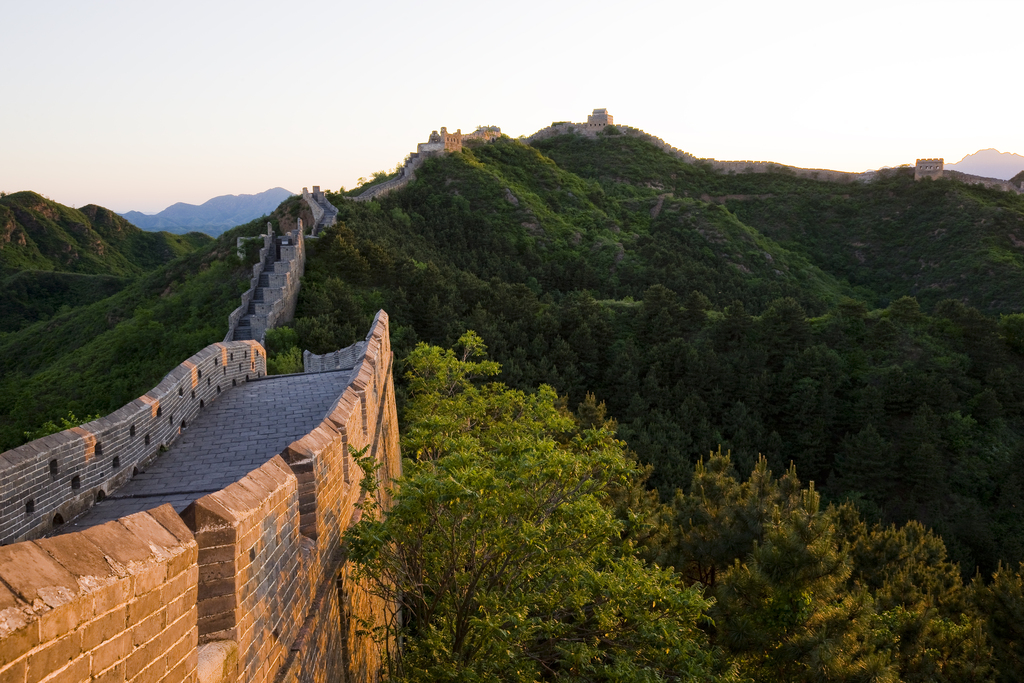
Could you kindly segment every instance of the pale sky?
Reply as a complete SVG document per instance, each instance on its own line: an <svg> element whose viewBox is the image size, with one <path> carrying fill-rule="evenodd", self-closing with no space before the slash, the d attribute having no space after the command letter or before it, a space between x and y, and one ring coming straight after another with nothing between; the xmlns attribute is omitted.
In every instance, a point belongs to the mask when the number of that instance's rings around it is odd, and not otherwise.
<svg viewBox="0 0 1024 683"><path fill-rule="evenodd" d="M952 163L983 147L1024 154L1022 26L1024 2L795 2L626 1L410 2L108 2L0 0L0 191L34 190L66 205L99 204L118 211L158 211L179 200L197 204L222 194L256 193L279 185L297 192L304 186L349 187L375 170L392 169L434 129L498 125L512 137L531 133L557 120L582 121L594 107L607 107L617 122L644 129L695 155L726 160L768 160L800 166L858 171L938 156Z"/></svg>

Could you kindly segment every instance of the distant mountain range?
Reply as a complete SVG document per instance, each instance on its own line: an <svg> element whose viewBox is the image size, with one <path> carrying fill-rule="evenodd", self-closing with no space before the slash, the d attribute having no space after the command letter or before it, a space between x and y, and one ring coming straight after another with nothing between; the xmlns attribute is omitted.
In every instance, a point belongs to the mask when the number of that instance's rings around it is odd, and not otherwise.
<svg viewBox="0 0 1024 683"><path fill-rule="evenodd" d="M945 168L978 176L1008 180L1024 170L1024 156L1007 152L1001 152L992 148L988 148L966 156L961 161L950 164L945 164Z"/></svg>
<svg viewBox="0 0 1024 683"><path fill-rule="evenodd" d="M231 228L272 212L283 201L295 193L281 187L277 187L257 194L225 195L216 197L198 206L180 202L173 205L156 214L148 215L134 210L120 215L133 224L147 231L164 231L180 234L196 231L216 236Z"/></svg>

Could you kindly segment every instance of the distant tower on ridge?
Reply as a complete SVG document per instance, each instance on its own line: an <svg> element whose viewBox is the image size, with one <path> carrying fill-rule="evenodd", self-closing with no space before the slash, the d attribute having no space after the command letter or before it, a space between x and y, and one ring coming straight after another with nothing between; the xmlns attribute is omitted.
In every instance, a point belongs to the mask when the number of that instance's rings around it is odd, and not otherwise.
<svg viewBox="0 0 1024 683"><path fill-rule="evenodd" d="M944 158L935 158L933 159L917 159L915 166L915 180L920 180L926 177L937 179L943 176Z"/></svg>

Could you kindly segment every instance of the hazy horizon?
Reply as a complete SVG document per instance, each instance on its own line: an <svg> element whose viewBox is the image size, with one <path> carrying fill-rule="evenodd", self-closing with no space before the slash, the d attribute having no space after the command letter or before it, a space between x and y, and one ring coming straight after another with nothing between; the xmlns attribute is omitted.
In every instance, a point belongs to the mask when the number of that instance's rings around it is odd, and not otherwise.
<svg viewBox="0 0 1024 683"><path fill-rule="evenodd" d="M854 12L818 3L742 3L711 7L703 3L559 3L527 1L506 12L501 6L451 1L430 9L418 3L346 7L317 1L296 12L267 2L149 6L124 2L23 4L8 8L4 19L17 28L0 45L9 105L0 109L0 191L33 190L67 205L99 204L117 211L157 212L179 201L197 205L224 194L255 194L274 187L353 187L358 177L393 168L434 129L496 124L513 137L529 134L557 120L582 121L594 107L606 107L618 122L643 129L699 157L768 160L796 166L854 171L906 164L924 156L958 159L987 147L1024 154L1024 130L1010 114L1017 102L998 65L1015 63L1016 28L1024 19L1024 4L997 1L967 4L910 2L861 3Z"/></svg>

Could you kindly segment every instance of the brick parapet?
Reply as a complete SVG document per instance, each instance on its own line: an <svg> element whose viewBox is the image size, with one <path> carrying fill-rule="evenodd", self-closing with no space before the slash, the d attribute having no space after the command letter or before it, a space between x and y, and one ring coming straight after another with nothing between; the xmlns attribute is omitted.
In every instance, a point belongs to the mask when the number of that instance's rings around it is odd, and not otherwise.
<svg viewBox="0 0 1024 683"><path fill-rule="evenodd" d="M395 606L385 604L352 579L352 569L339 554L343 532L359 515L361 470L352 460L349 448L365 449L376 458L385 509L389 484L401 471L387 314L377 314L348 386L319 425L271 460L228 487L198 499L179 516L167 505L76 533L0 547L0 681L36 682L33 672L53 672L54 680L195 681L206 683L289 681L316 683L337 680L367 682L380 680L382 657L377 643L361 631L364 623L382 623L384 613ZM212 345L178 367L135 408L161 420L176 395L180 400L218 375L209 368L237 367L231 354L259 349L260 370L265 358L255 341ZM38 559L46 552L64 565L56 568ZM121 602L96 597L120 589ZM108 436L85 429L99 447ZM89 439L78 435L84 450ZM251 353L244 360L256 365Z"/></svg>
<svg viewBox="0 0 1024 683"><path fill-rule="evenodd" d="M774 162L746 160L736 161L722 161L710 158L699 158L675 147L658 137L636 128L619 124L613 126L623 135L643 139L670 154L689 164L704 164L724 173L755 173L782 172L809 179L833 182L865 182L874 177L875 172L855 173L822 169L809 169L785 165ZM575 134L593 138L605 130L607 124L599 122L584 123L558 122L521 139L524 143L529 144L560 135Z"/></svg>
<svg viewBox="0 0 1024 683"><path fill-rule="evenodd" d="M272 226L268 221L267 228L267 233L261 236L264 243L259 252L258 262L252 266L252 275L249 288L241 296L241 305L229 314L228 329L223 341L228 342L233 340L240 320L245 316L254 295L259 285L260 277L269 263L274 262L270 257L275 246L275 238ZM240 240L238 248L242 252L242 245Z"/></svg>
<svg viewBox="0 0 1024 683"><path fill-rule="evenodd" d="M57 681L196 681L197 660L196 597L198 584L197 543L169 504L80 532L43 540L0 547L0 680L30 683L46 679Z"/></svg>
<svg viewBox="0 0 1024 683"><path fill-rule="evenodd" d="M137 469L142 469L158 455L161 448L172 444L203 409L222 393L245 381L266 375L266 353L261 345L251 340L213 344L200 351L171 371L149 392L105 417L30 442L0 455L0 490L4 498L0 521L0 542L5 544L38 537L52 530L55 520L68 522L127 482Z"/></svg>

